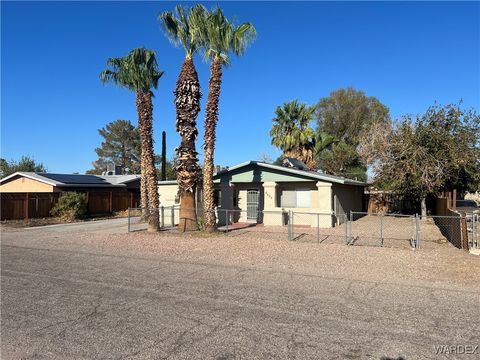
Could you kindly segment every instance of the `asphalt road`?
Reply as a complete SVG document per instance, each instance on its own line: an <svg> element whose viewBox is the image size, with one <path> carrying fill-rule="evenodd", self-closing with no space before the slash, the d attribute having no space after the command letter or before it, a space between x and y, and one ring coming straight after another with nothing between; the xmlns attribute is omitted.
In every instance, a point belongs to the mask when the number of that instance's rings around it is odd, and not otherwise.
<svg viewBox="0 0 480 360"><path fill-rule="evenodd" d="M118 255L62 249L43 249L1 241L1 321L2 359L314 359L379 359L383 357L413 359L435 359L435 345L478 345L480 337L479 293L471 288L463 290L415 284L415 278L409 286L390 281L380 282L362 281L322 274L303 274L290 269L280 270L183 261L172 256L168 258L137 255ZM448 359L474 357L449 355Z"/></svg>

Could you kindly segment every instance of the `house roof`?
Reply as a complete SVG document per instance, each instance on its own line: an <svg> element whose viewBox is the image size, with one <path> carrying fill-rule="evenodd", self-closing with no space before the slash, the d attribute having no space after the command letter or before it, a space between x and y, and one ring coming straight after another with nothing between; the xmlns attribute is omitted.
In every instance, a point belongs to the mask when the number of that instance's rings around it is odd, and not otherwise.
<svg viewBox="0 0 480 360"><path fill-rule="evenodd" d="M140 175L134 174L130 175L95 175L99 177L100 177L113 184L126 184L137 180L140 179Z"/></svg>
<svg viewBox="0 0 480 360"><path fill-rule="evenodd" d="M255 161L248 161L229 168L228 170L223 170L213 175L217 178L222 175L251 165L259 167L283 172L295 175L298 175L311 178L313 180L317 180L348 185L365 186L369 185L367 183L338 176L331 175L313 171L303 170L271 164Z"/></svg>
<svg viewBox="0 0 480 360"><path fill-rule="evenodd" d="M108 175L110 176L99 175L63 174L47 173L23 172L17 172L0 180L1 184L15 177L20 176L32 179L49 185L61 187L125 187L127 183L131 182L140 178L140 175Z"/></svg>

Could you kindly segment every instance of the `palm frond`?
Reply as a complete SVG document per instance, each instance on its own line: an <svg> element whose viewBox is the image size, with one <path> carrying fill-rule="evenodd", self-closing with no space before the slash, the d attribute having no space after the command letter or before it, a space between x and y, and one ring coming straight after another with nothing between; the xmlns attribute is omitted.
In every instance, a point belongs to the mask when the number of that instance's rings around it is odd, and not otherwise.
<svg viewBox="0 0 480 360"><path fill-rule="evenodd" d="M200 27L199 33L202 38L202 45L204 48L204 53L205 59L220 59L224 65L230 64L230 52L240 57L245 51L247 46L255 37L256 33L255 29L251 23L244 23L238 26L228 19L219 7L209 13Z"/></svg>
<svg viewBox="0 0 480 360"><path fill-rule="evenodd" d="M154 51L143 48L135 48L128 55L118 58L111 58L107 60L107 68L100 73L100 79L103 83L112 82L122 87L125 87L133 91L150 91L151 88L157 88L159 79L163 76L164 72L159 70Z"/></svg>
<svg viewBox="0 0 480 360"><path fill-rule="evenodd" d="M202 39L199 30L202 27L208 12L204 6L200 4L195 5L191 9L187 10L180 4L175 7L175 13L168 11L162 13L158 18L162 25L164 31L166 35L174 45L178 46L178 45L182 46L186 53L187 57L192 57L202 46Z"/></svg>

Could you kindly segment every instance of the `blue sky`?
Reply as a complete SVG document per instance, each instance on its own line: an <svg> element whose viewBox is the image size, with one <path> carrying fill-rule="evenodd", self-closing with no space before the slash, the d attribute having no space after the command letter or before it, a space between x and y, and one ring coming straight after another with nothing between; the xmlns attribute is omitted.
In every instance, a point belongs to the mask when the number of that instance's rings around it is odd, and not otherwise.
<svg viewBox="0 0 480 360"><path fill-rule="evenodd" d="M335 89L352 86L378 98L390 108L392 117L421 113L434 102L445 104L463 99L465 106L480 110L480 4L476 2L304 2L300 3L286 2L209 2L208 7L219 4L229 16L235 16L240 21L252 21L257 28L258 38L242 58L234 59L232 66L224 71L216 152L216 164L230 165L256 158L264 152L274 158L281 153L270 145L269 132L275 107L295 98L312 105ZM154 133L156 152L161 150L161 130L167 131L167 154L171 158L180 139L175 132L174 86L184 55L181 49L173 47L162 33L156 18L159 13L173 8L174 2L1 2L1 158L17 159L22 155L29 155L44 163L51 172L85 172L96 158L94 150L102 141L96 130L117 119L128 119L136 124L134 93L109 85L103 86L97 78L108 58L126 55L134 47L144 46L156 50L160 67L165 71L154 98ZM208 65L198 56L196 63L203 91L202 111L206 102L208 81ZM196 148L202 156L204 111L197 117L200 134Z"/></svg>

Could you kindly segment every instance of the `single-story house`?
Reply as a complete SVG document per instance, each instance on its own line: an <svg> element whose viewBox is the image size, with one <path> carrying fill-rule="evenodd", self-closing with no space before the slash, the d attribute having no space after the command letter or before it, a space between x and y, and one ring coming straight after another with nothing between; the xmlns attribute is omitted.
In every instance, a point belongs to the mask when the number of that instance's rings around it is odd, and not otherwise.
<svg viewBox="0 0 480 360"><path fill-rule="evenodd" d="M110 213L114 211L123 211L131 207L139 207L140 187L140 175L90 175L23 172L17 172L0 180L0 189L2 204L1 219L17 219L49 216L49 212L61 193L70 191L86 193L87 198L89 214L99 214Z"/></svg>
<svg viewBox="0 0 480 360"><path fill-rule="evenodd" d="M215 199L217 206L217 215L221 223L224 216L225 210L230 210L235 215L229 217L229 222L262 223L266 225L285 225L285 215L290 211L295 213L295 224L317 226L318 214L322 214L321 227L333 227L332 214L345 214L351 211L362 211L364 206L364 189L368 184L359 181L308 170L300 161L287 161L286 166L281 166L255 161L247 161L214 174ZM164 181L159 183L160 204L164 206L179 205L178 187L175 181ZM197 190L197 208L201 209L202 200L201 185Z"/></svg>
<svg viewBox="0 0 480 360"><path fill-rule="evenodd" d="M134 191L140 189L140 175L92 175L70 174L39 173L31 172L17 172L0 180L0 192L5 193L34 192L50 193L68 191L92 191L96 190L107 191L129 190Z"/></svg>

